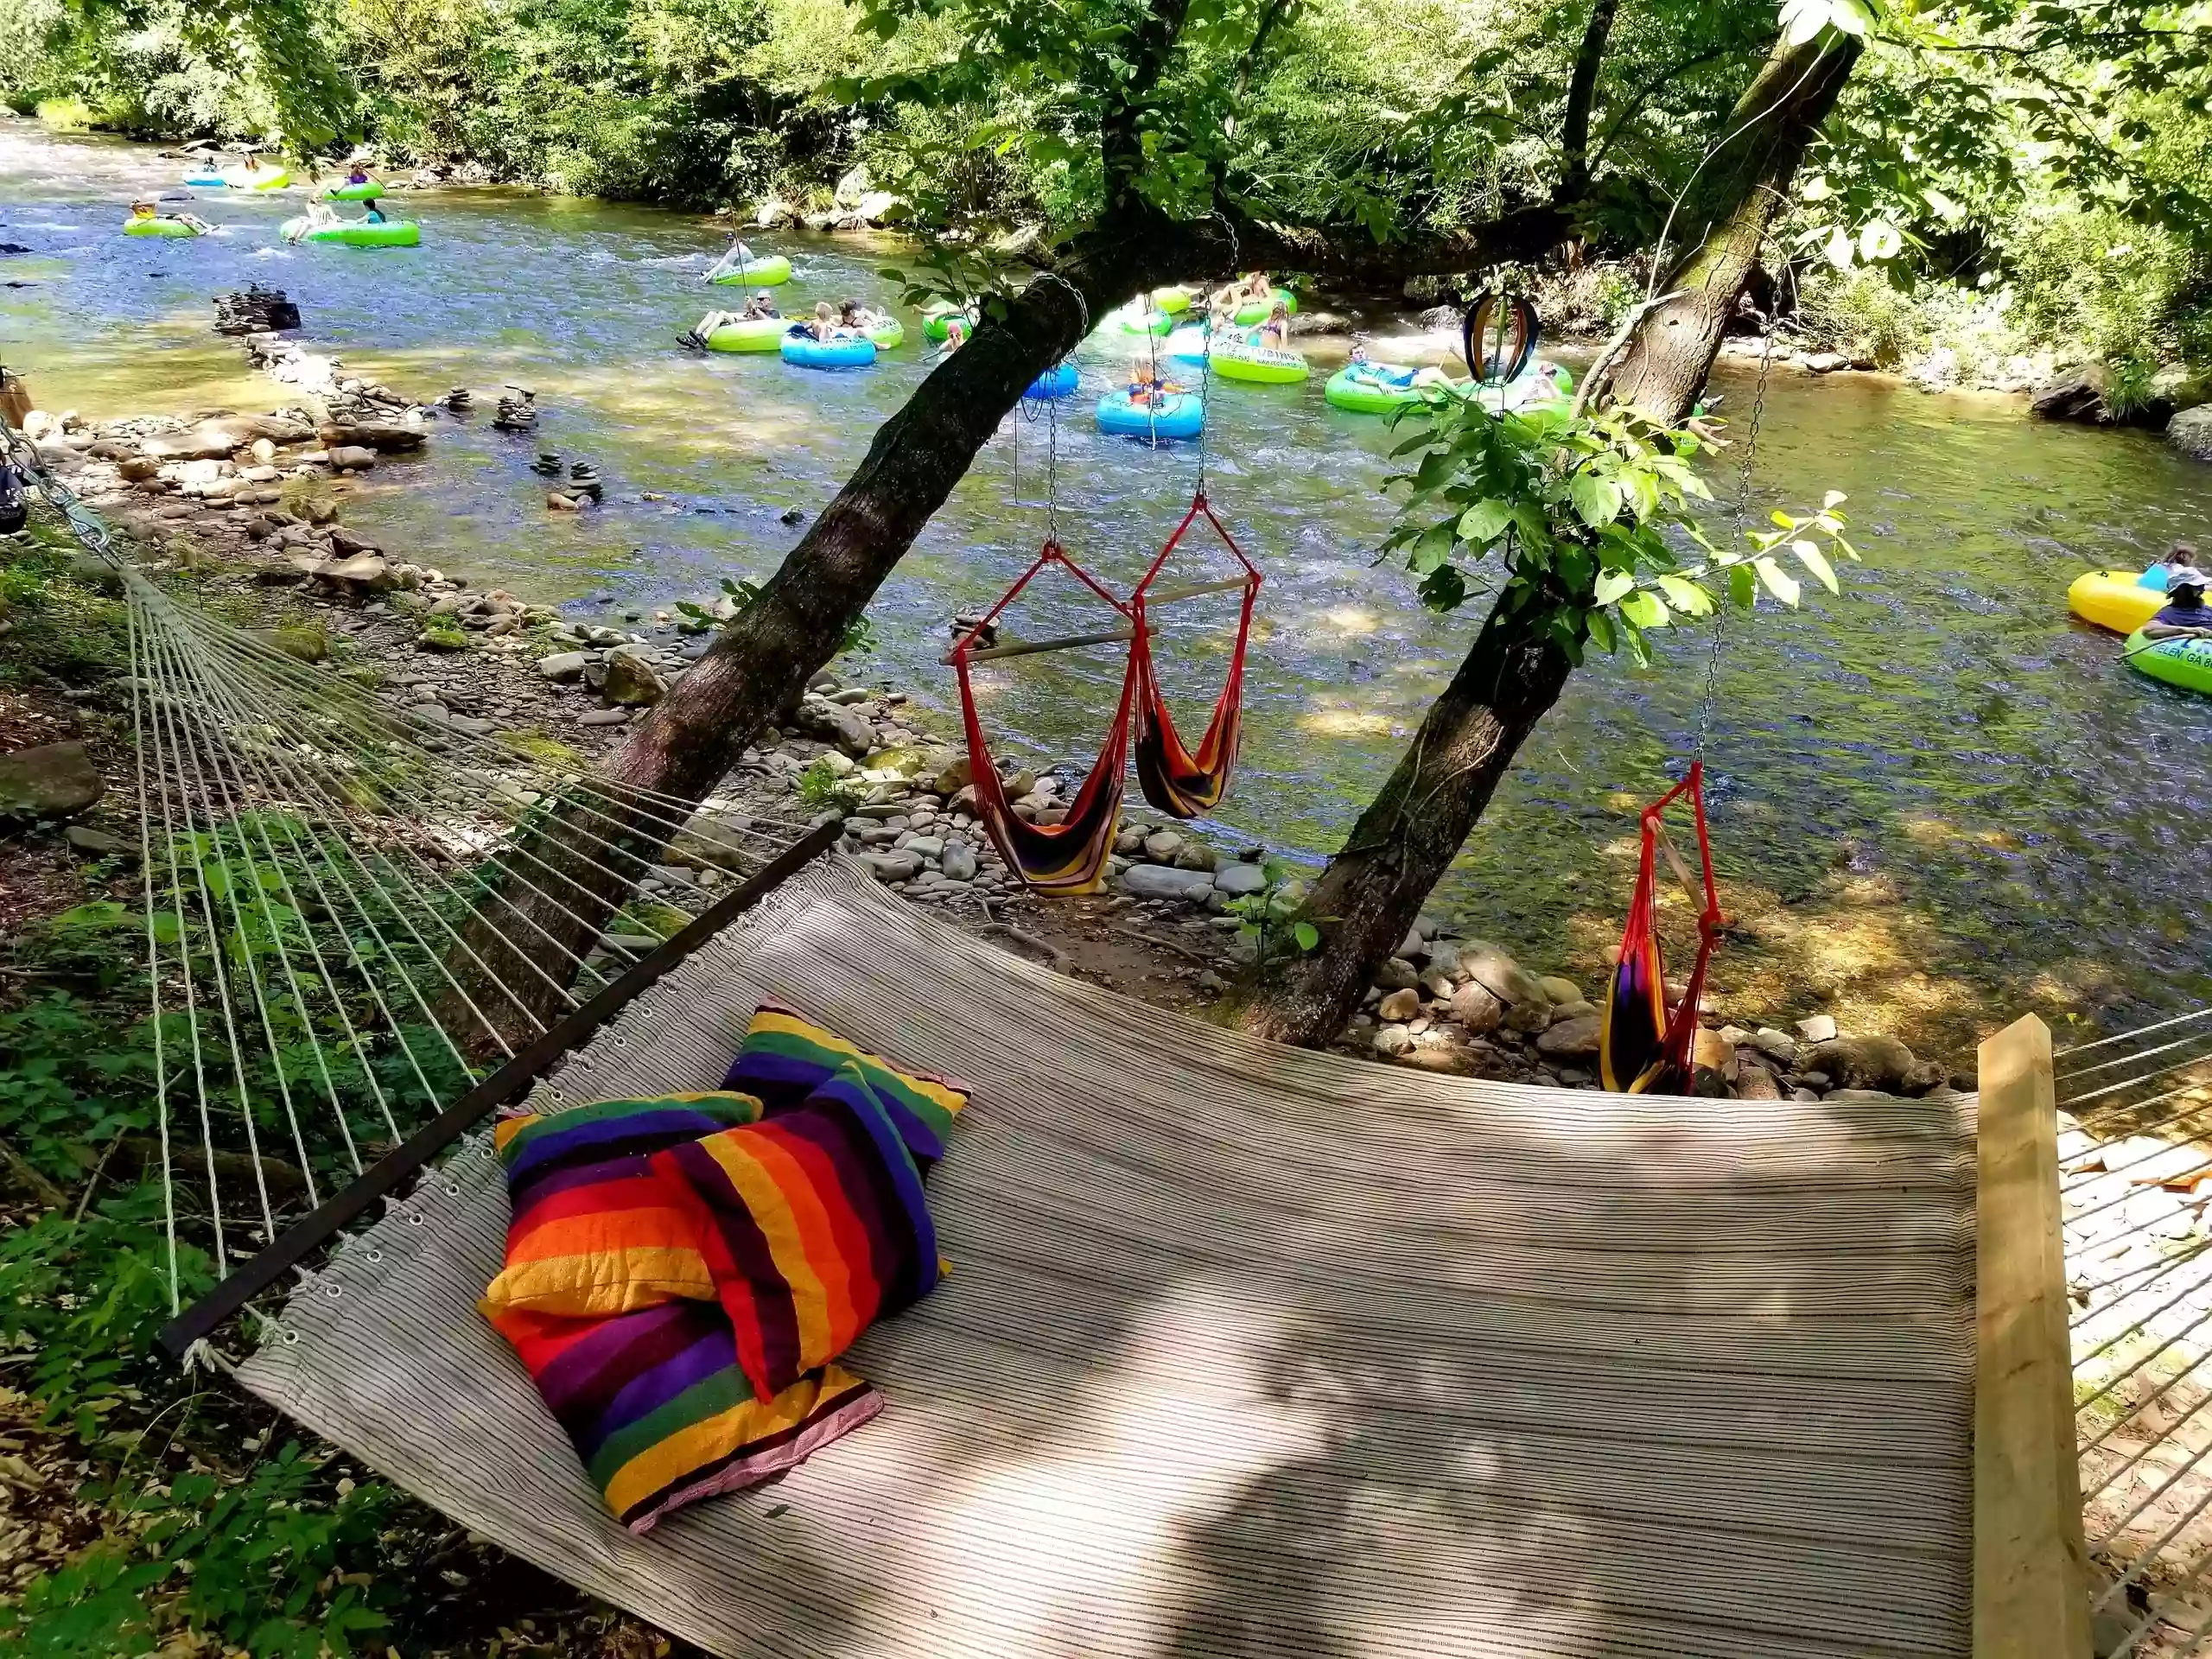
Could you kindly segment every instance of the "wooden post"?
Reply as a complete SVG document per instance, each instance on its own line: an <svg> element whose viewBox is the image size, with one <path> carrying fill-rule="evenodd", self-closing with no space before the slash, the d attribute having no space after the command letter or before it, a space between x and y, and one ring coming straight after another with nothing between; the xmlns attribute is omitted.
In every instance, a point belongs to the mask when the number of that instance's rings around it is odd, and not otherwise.
<svg viewBox="0 0 2212 1659"><path fill-rule="evenodd" d="M2075 1420L2056 1139L2056 1122L2052 1043L2048 1027L2031 1014L1982 1043L1979 1052L1977 1357L1974 1418L1974 1652L1977 1659L2091 1659L2091 1633Z"/></svg>

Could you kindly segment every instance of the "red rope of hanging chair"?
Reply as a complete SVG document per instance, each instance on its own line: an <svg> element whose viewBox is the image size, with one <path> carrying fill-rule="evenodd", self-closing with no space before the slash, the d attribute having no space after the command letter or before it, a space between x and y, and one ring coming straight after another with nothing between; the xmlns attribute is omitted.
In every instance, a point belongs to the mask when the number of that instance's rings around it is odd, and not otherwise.
<svg viewBox="0 0 2212 1659"><path fill-rule="evenodd" d="M1044 569L1055 563L1065 569L1124 618L1133 620L1131 610L1067 556L1056 542L1047 541L1035 561L956 645L950 656L957 680L964 731L978 810L987 831L1008 866L1032 890L1059 897L1095 892L1103 880L1124 791L1124 772L1136 678L1135 659L1125 671L1119 703L1103 747L1062 823L1034 824L1013 812L982 731L970 681L970 658L976 645L1008 604Z"/></svg>
<svg viewBox="0 0 2212 1659"><path fill-rule="evenodd" d="M1190 818L1217 805L1225 794L1236 761L1241 734L1242 691L1247 650L1262 574L1212 512L1201 486L1190 508L1135 589L1130 603L1135 635L1131 657L1135 681L1135 765L1143 795L1155 809L1179 818ZM1237 633L1224 686L1215 705L1205 736L1193 752L1179 734L1157 680L1149 643L1146 601L1153 584L1192 526L1202 516L1246 571Z"/></svg>
<svg viewBox="0 0 2212 1659"><path fill-rule="evenodd" d="M1724 921L1714 879L1702 786L1702 762L1693 762L1684 779L1641 813L1638 874L1621 942L1619 960L1608 988L1600 1037L1600 1068L1604 1087L1619 1093L1682 1093L1692 1081L1692 1058L1708 967ZM1662 816L1668 807L1686 796L1691 804L1700 855L1703 901L1698 918L1700 942L1691 974L1671 1017L1666 1009L1664 964L1656 925L1656 858L1664 836Z"/></svg>

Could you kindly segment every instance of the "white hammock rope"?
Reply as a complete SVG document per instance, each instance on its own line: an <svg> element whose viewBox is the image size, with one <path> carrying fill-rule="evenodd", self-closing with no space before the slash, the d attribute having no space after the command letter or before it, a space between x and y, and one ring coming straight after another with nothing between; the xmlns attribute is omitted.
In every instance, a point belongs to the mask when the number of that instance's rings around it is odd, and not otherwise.
<svg viewBox="0 0 2212 1659"><path fill-rule="evenodd" d="M810 835L810 825L736 813L594 777L581 760L423 721L327 666L310 664L169 592L119 553L109 526L43 470L19 435L0 428L0 447L124 586L158 1155L172 1313L183 1311L189 1251L224 1279L532 1044L538 1045L716 903ZM662 845L687 828L711 873L668 860Z"/></svg>

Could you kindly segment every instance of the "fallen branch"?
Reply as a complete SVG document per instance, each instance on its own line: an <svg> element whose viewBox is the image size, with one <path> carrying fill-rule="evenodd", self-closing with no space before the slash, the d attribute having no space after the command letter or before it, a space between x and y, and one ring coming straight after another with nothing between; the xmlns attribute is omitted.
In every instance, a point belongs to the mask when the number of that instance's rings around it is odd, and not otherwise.
<svg viewBox="0 0 2212 1659"><path fill-rule="evenodd" d="M1176 942L1147 933L1128 925L1117 925L1113 931L1140 941L1167 950L1205 966L1211 966L1211 958Z"/></svg>
<svg viewBox="0 0 2212 1659"><path fill-rule="evenodd" d="M1049 965L1054 972L1066 973L1071 965L1072 958L1049 941L1027 932L1006 923L995 921L988 925L982 931L1004 935L1014 943L1048 956L1050 959Z"/></svg>

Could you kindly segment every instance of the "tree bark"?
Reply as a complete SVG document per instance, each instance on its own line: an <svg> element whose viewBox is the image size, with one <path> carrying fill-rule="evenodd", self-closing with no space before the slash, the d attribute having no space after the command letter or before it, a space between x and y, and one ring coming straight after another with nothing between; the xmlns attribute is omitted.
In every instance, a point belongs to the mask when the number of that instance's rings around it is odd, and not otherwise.
<svg viewBox="0 0 2212 1659"><path fill-rule="evenodd" d="M1306 1045L1326 1040L1341 1029L1377 970L1399 948L1433 888L1448 868L1513 763L1520 746L1560 693L1572 667L1563 650L1535 623L1539 608L1528 607L1509 616L1494 608L1451 683L1429 709L1418 734L1315 888L1307 911L1321 925L1325 943L1315 954L1287 963L1246 1014L1246 1028L1281 1041Z"/></svg>
<svg viewBox="0 0 2212 1659"><path fill-rule="evenodd" d="M1832 110L1862 49L1857 38L1826 31L1814 41L1796 48L1779 42L1727 118L1721 143L1708 158L1675 217L1674 239L1695 238L1688 253L1669 267L1656 290L1667 297L1642 317L1623 350L1592 371L1590 403L1607 397L1662 424L1675 424L1695 406L1744 288L1756 269L1770 228L1788 207L1790 184L1808 146Z"/></svg>
<svg viewBox="0 0 2212 1659"><path fill-rule="evenodd" d="M1561 126L1561 174L1554 200L1577 201L1587 192L1590 181L1589 136L1597 82L1618 10L1618 0L1594 0L1571 74Z"/></svg>
<svg viewBox="0 0 2212 1659"><path fill-rule="evenodd" d="M1310 1046L1328 1041L1341 1030L1376 974L1395 950L1515 760L1520 746L1564 689L1571 666L1556 644L1538 635L1527 609L1510 617L1493 610L1446 691L1432 706L1414 743L1317 886L1309 912L1321 922L1325 943L1262 992L1245 1014L1246 1027L1278 1040ZM1724 141L1707 162L1687 217L1700 242L1675 267L1662 290L1683 293L1645 312L1592 373L1592 388L1669 425L1688 414L1712 366L1723 332L1807 146L1834 105L1859 53L1858 41L1830 34L1803 48L1778 44L1723 128Z"/></svg>

